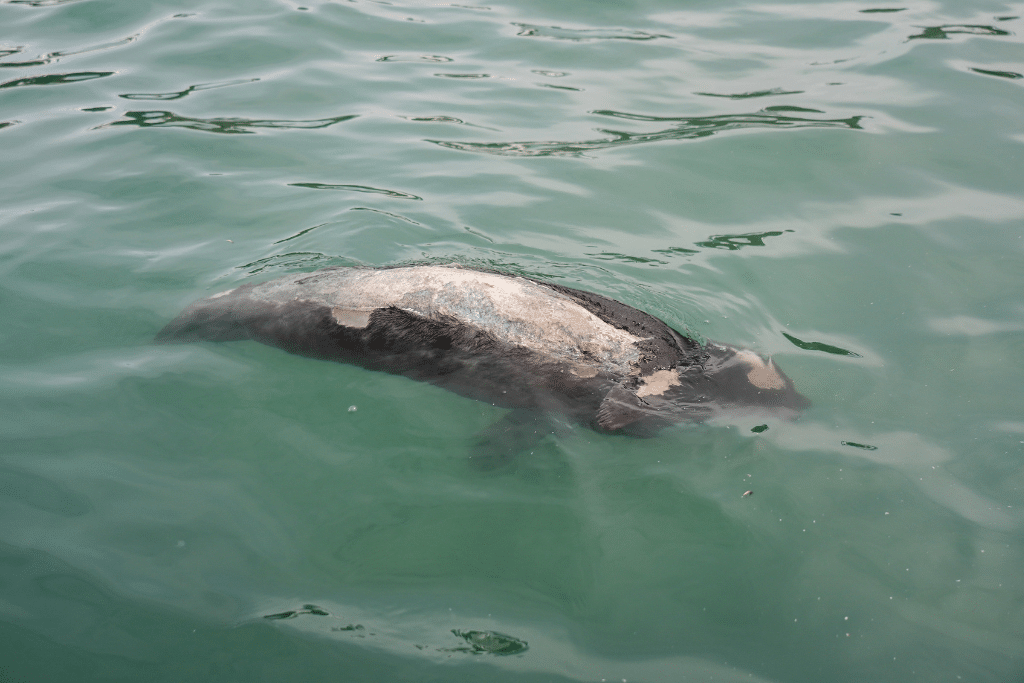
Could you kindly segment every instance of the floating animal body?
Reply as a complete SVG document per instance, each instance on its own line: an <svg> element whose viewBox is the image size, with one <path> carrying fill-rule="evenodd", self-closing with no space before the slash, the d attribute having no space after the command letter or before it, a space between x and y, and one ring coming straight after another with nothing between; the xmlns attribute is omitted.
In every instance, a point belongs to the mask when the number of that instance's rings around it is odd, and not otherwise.
<svg viewBox="0 0 1024 683"><path fill-rule="evenodd" d="M530 425L524 415L555 413L600 431L648 434L670 423L702 421L723 412L756 410L792 417L809 403L774 364L751 351L714 343L700 344L651 315L604 296L523 277L449 264L383 268L330 268L243 286L194 302L157 335L158 342L255 340L303 356L349 363L438 385L457 393L514 410L510 425Z"/></svg>

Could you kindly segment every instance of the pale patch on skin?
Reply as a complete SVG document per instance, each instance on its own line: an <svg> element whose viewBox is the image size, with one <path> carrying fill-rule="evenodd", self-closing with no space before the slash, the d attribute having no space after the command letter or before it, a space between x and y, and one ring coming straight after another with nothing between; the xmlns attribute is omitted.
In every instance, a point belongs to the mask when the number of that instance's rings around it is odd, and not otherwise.
<svg viewBox="0 0 1024 683"><path fill-rule="evenodd" d="M571 373L577 377L586 378L590 378L594 377L598 374L598 370L596 368L588 366L578 366L570 369Z"/></svg>
<svg viewBox="0 0 1024 683"><path fill-rule="evenodd" d="M754 352L746 350L737 351L737 357L746 362L751 368L747 375L748 382L762 389L776 390L785 389L785 381L775 368L771 361L765 362Z"/></svg>
<svg viewBox="0 0 1024 683"><path fill-rule="evenodd" d="M364 329L369 323L370 311L356 310L336 307L331 310L332 318L340 325L347 327L358 329Z"/></svg>
<svg viewBox="0 0 1024 683"><path fill-rule="evenodd" d="M213 295L207 298L210 299L216 299L221 297L226 296L234 292L236 289L231 289Z"/></svg>
<svg viewBox="0 0 1024 683"><path fill-rule="evenodd" d="M673 370L659 370L643 378L643 383L636 393L636 397L642 397L654 395L661 395L667 392L671 387L680 385L679 377L677 372Z"/></svg>
<svg viewBox="0 0 1024 683"><path fill-rule="evenodd" d="M251 297L270 301L297 300L324 304L347 312L344 317L381 308L395 307L432 319L450 317L487 332L499 340L573 362L579 376L602 370L627 374L639 358L637 344L641 339L605 322L568 297L524 278L475 271L452 266L420 266L377 270L334 270L313 274L303 274L258 285L251 290Z"/></svg>

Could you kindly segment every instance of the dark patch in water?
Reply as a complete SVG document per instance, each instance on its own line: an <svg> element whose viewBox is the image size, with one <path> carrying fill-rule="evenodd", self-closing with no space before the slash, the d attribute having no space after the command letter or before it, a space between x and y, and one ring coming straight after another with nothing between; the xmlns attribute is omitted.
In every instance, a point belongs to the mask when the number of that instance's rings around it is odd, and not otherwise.
<svg viewBox="0 0 1024 683"><path fill-rule="evenodd" d="M1006 36L1011 35L1010 32L989 26L981 25L957 25L953 24L928 27L923 27L922 32L908 37L908 40L921 39L935 39L939 40L950 39L950 36L957 34L962 34L988 36Z"/></svg>
<svg viewBox="0 0 1024 683"><path fill-rule="evenodd" d="M768 232L713 236L708 240L695 243L699 246L709 248L731 250L735 251L745 247L754 246L765 247L764 240L769 237L775 237L783 235L783 231L770 231Z"/></svg>
<svg viewBox="0 0 1024 683"><path fill-rule="evenodd" d="M842 441L841 444L845 446L848 446L864 450L873 451L878 450L879 447L870 445L847 441Z"/></svg>
<svg viewBox="0 0 1024 683"><path fill-rule="evenodd" d="M858 358L862 357L860 354L835 346L819 342L809 342L803 341L783 331L782 335L799 348L806 350L821 351L832 354Z"/></svg>
<svg viewBox="0 0 1024 683"><path fill-rule="evenodd" d="M1005 78L1012 79L1019 79L1024 78L1024 75L1016 72L1007 71L991 70L969 67L969 70L980 74Z"/></svg>
<svg viewBox="0 0 1024 683"><path fill-rule="evenodd" d="M301 614L310 614L320 616L331 616L328 612L317 606L312 604L306 604L300 609L287 611L263 616L263 618L275 620L288 619L293 618Z"/></svg>
<svg viewBox="0 0 1024 683"><path fill-rule="evenodd" d="M449 651L468 652L475 654L490 654L504 656L525 652L528 648L527 642L511 636L492 631L475 631L471 630L463 631L453 628L452 633L466 641L470 647L453 648Z"/></svg>

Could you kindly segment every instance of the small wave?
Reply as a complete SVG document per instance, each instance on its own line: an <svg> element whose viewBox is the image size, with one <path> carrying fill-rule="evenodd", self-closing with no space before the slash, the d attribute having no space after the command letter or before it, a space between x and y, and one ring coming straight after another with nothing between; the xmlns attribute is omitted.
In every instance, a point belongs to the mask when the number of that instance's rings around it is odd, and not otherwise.
<svg viewBox="0 0 1024 683"><path fill-rule="evenodd" d="M695 246L710 249L715 249L735 251L748 247L766 247L765 238L781 236L786 232L793 232L792 230L750 233L713 235L706 240L695 242ZM656 258L629 255L613 252L588 253L592 257L604 260L615 260L627 263L632 263L656 265L667 265L667 262ZM660 249L652 249L652 253L668 257L682 256L688 257L701 253L696 249L681 247L668 247Z"/></svg>
<svg viewBox="0 0 1024 683"><path fill-rule="evenodd" d="M725 98L738 100L741 99L749 99L769 96L782 95L804 94L803 90L796 90L790 91L779 88L773 88L771 89L751 92L730 94L724 94L705 92L696 92L693 94L701 96Z"/></svg>
<svg viewBox="0 0 1024 683"><path fill-rule="evenodd" d="M246 270L251 276L268 270L273 271L284 269L304 269L316 267L325 267L329 265L336 265L336 258L317 252L295 252L283 254L277 254L235 267L239 270Z"/></svg>
<svg viewBox="0 0 1024 683"><path fill-rule="evenodd" d="M538 87L543 87L555 89L582 92L585 90L581 88L579 88L554 84L541 83L537 83Z"/></svg>
<svg viewBox="0 0 1024 683"><path fill-rule="evenodd" d="M46 7L72 3L80 0L6 0L10 4L17 4L35 7Z"/></svg>
<svg viewBox="0 0 1024 683"><path fill-rule="evenodd" d="M60 74L51 74L40 76L20 78L5 82L0 84L0 89L27 86L43 86L69 84L84 81L96 79L112 75L114 71L107 71L103 72L80 72Z"/></svg>
<svg viewBox="0 0 1024 683"><path fill-rule="evenodd" d="M444 63L453 62L454 58L440 55L422 55L418 56L388 55L381 55L374 60L377 62L415 62L424 61L434 63Z"/></svg>
<svg viewBox="0 0 1024 683"><path fill-rule="evenodd" d="M436 73L435 76L445 78L468 79L473 79L490 78L491 74L481 73Z"/></svg>
<svg viewBox="0 0 1024 683"><path fill-rule="evenodd" d="M398 220L414 225L422 227L422 224L416 221L401 215L369 207L352 207L349 211L367 211L380 214Z"/></svg>
<svg viewBox="0 0 1024 683"><path fill-rule="evenodd" d="M121 94L120 97L124 99L139 100L174 100L181 99L195 92L199 91L232 86L259 81L259 78L249 78L220 83L197 84L189 86L183 90L164 93L133 93Z"/></svg>
<svg viewBox="0 0 1024 683"><path fill-rule="evenodd" d="M435 122L446 123L465 124L465 121L452 116L437 115L439 116L422 116L418 117L412 116L403 116L400 117L410 121L419 122Z"/></svg>
<svg viewBox="0 0 1024 683"><path fill-rule="evenodd" d="M336 190L378 194L382 194L393 198L417 200L422 200L422 197L407 193L375 187L350 184L305 183L289 183L289 186L323 190Z"/></svg>
<svg viewBox="0 0 1024 683"><path fill-rule="evenodd" d="M1010 71L992 70L984 69L973 67L969 67L970 71L984 75L1012 79L1019 79L1024 78L1024 74Z"/></svg>
<svg viewBox="0 0 1024 683"><path fill-rule="evenodd" d="M616 261L633 264L658 265L667 265L667 262L656 259L625 254L614 252L601 252L597 253L591 253L587 255L600 260Z"/></svg>
<svg viewBox="0 0 1024 683"><path fill-rule="evenodd" d="M962 34L984 36L1008 36L1012 34L1008 31L985 25L961 24L947 24L937 26L921 27L922 33L909 36L907 40L923 39L944 40L954 35Z"/></svg>
<svg viewBox="0 0 1024 683"><path fill-rule="evenodd" d="M775 237L783 235L783 231L766 231L768 232L717 235L712 236L706 241L697 242L696 245L707 248L721 249L735 251L746 247L755 246L763 247L766 246L764 240L769 237Z"/></svg>
<svg viewBox="0 0 1024 683"><path fill-rule="evenodd" d="M273 244L279 244L296 239L317 229L328 225L328 223L324 223L317 225L301 230L295 234L290 236L274 242Z"/></svg>
<svg viewBox="0 0 1024 683"><path fill-rule="evenodd" d="M612 28L590 29L572 29L554 26L543 26L512 22L519 29L517 35L524 37L537 37L576 41L605 40L625 40L644 41L662 38L672 38L667 35L648 33L644 31Z"/></svg>
<svg viewBox="0 0 1024 683"><path fill-rule="evenodd" d="M600 115L638 121L671 123L671 127L644 133L602 130L608 137L581 141L523 141L486 143L438 140L426 140L443 147L464 151L506 156L584 156L588 153L622 146L674 140L690 140L703 138L727 131L757 128L817 128L862 129L860 123L864 116L855 116L837 119L819 119L785 115L776 112L785 111L818 112L814 110L791 107L769 107L757 113L700 117L656 117L611 111L594 111Z"/></svg>
<svg viewBox="0 0 1024 683"><path fill-rule="evenodd" d="M179 127L215 133L232 134L247 134L254 133L253 129L268 128L275 129L314 129L323 128L355 118L359 115L345 115L331 118L307 120L251 119L237 118L196 118L181 116L169 111L132 111L124 113L125 119L104 124L94 129L98 129L119 126L135 126L143 128L154 127Z"/></svg>
<svg viewBox="0 0 1024 683"><path fill-rule="evenodd" d="M77 55L124 46L134 42L140 37L138 33L119 40L101 43L73 50L54 51L27 61L15 62L0 62L0 68L20 68L47 65L57 61L64 57ZM18 48L0 50L0 59L15 54L21 53L24 49Z"/></svg>

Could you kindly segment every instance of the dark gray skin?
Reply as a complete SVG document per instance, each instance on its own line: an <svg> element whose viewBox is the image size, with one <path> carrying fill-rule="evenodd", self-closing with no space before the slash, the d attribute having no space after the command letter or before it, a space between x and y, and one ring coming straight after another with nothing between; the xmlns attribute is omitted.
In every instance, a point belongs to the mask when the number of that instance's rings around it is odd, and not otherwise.
<svg viewBox="0 0 1024 683"><path fill-rule="evenodd" d="M450 265L385 268L337 268L287 276L259 284L248 284L193 303L156 335L157 342L180 342L253 340L308 357L347 363L423 381L515 411L497 433L517 429L535 432L525 414L556 413L600 431L649 435L669 423L702 421L718 414L753 411L792 418L810 403L794 389L792 382L772 363L749 351L712 343L702 346L651 315L600 295L521 277Z"/></svg>

